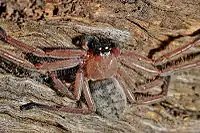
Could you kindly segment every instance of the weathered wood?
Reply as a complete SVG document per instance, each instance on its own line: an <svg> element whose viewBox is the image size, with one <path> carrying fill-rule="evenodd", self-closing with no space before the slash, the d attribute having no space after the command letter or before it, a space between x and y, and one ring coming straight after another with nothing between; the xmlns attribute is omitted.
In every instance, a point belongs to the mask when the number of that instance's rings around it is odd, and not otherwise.
<svg viewBox="0 0 200 133"><path fill-rule="evenodd" d="M112 116L109 111L98 115L94 113L89 115L71 114L58 111L43 110L38 108L24 111L20 111L20 105L28 103L32 101L49 105L58 105L76 106L76 103L66 97L62 97L58 95L50 88L42 83L42 79L38 73L32 72L20 72L15 68L16 66L3 67L5 62L1 58L0 62L2 67L0 77L0 132L71 132L200 132L199 126L200 122L199 118L200 112L200 89L199 78L200 72L198 68L178 73L172 76L172 80L166 101L151 105L126 105L125 112L117 119L105 118ZM26 20L20 27L17 23L3 20L0 21L0 25L13 37L31 46L46 47L76 47L72 42L72 38L82 34L91 34L112 39L118 43L121 48L130 49L150 58L155 58L168 51L184 45L200 37L200 9L200 2L191 0L186 2L182 0L164 1L154 1L140 0L132 2L130 1L113 1L85 1L77 2L71 11L64 15L62 13L63 9L60 5L56 5L60 9L58 14L61 13L60 19L52 16L45 16L45 21L34 22L27 18L22 18ZM23 58L23 54L17 49L0 41L0 48L14 53L18 56ZM136 79L139 82L144 82L146 78L125 68L132 78ZM70 20L71 21L63 21L59 19ZM8 71L12 67L12 72ZM111 91L116 91L114 87Z"/></svg>

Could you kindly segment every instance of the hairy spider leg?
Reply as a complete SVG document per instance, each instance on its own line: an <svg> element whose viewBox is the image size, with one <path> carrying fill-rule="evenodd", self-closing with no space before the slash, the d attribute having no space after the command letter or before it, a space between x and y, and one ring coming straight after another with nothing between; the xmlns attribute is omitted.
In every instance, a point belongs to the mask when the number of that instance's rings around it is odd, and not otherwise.
<svg viewBox="0 0 200 133"><path fill-rule="evenodd" d="M137 92L138 92L149 89L155 86L163 84L163 77L159 77L147 83L142 84L138 86L137 87Z"/></svg>
<svg viewBox="0 0 200 133"><path fill-rule="evenodd" d="M92 99L92 98L89 86L87 78L86 80L85 78L82 86L83 86L82 90L83 88L83 94L87 103L88 109L90 112L94 112L95 108L94 103Z"/></svg>
<svg viewBox="0 0 200 133"><path fill-rule="evenodd" d="M78 108L74 107L70 107L61 105L47 105L34 102L31 102L20 106L20 110L22 111L25 110L29 110L34 108L38 108L46 110L60 111L69 113L84 114L88 114L92 113L90 110L86 109Z"/></svg>
<svg viewBox="0 0 200 133"><path fill-rule="evenodd" d="M198 39L194 41L179 48L175 49L175 50L170 52L163 55L157 59L153 61L154 63L154 65L162 64L168 61L174 57L178 55L184 54L184 53L193 48L196 50L196 47L200 46L200 39ZM198 51L200 51L199 49Z"/></svg>
<svg viewBox="0 0 200 133"><path fill-rule="evenodd" d="M17 40L8 35L7 35L6 31L2 28L0 26L0 38L1 40L10 44L14 46L15 46L21 50L26 53L31 53L37 56L41 57L45 57L62 58L79 58L87 54L88 53L84 50L80 49L60 49L44 50L40 49L36 47L31 46L24 44L24 43Z"/></svg>
<svg viewBox="0 0 200 133"><path fill-rule="evenodd" d="M26 45L23 43L15 39L8 35L7 35L6 31L2 28L0 26L0 36L1 40L10 44L12 44L12 45L17 47L21 50L25 52L34 53L36 55L41 55L45 54L44 51L41 50L31 46Z"/></svg>
<svg viewBox="0 0 200 133"><path fill-rule="evenodd" d="M153 60L149 58L139 55L132 51L123 49L123 51L122 49L120 55L123 59L123 57L128 58L126 57L130 57L134 60L143 61L146 63L151 64L153 63Z"/></svg>
<svg viewBox="0 0 200 133"><path fill-rule="evenodd" d="M79 68L76 74L75 82L74 84L74 88L73 86L74 92L72 96L72 94L68 89L63 83L62 81L58 79L58 78L55 74L55 72L51 72L51 77L55 85L53 86L63 94L76 101L78 101L80 99L82 91L82 87L83 83L84 80L81 78L85 77L83 75L82 68Z"/></svg>
<svg viewBox="0 0 200 133"><path fill-rule="evenodd" d="M144 83L144 84L137 86L137 90L134 93L136 94L139 96L135 96L137 97L136 101L138 101L135 103L151 103L156 101L160 101L161 100L167 96L168 89L170 82L170 78L169 76L167 77L160 77L155 79L148 83ZM161 86L161 93L155 95L151 95L147 97L142 95L138 95L138 94L142 92L144 90L153 89L151 88L156 86Z"/></svg>
<svg viewBox="0 0 200 133"><path fill-rule="evenodd" d="M84 81L83 77L84 79L84 75L81 67L80 67L77 72L76 75L76 77L74 85L74 100L78 101L80 99L82 90L83 87L81 86L85 83L83 83Z"/></svg>
<svg viewBox="0 0 200 133"><path fill-rule="evenodd" d="M200 46L200 39L199 39L195 41L186 45L171 52L164 55L157 59L157 62L164 63L168 61L172 58L184 53L192 49L193 47L196 50L200 51L200 50L196 49L196 48ZM171 66L161 70L160 76L167 76L177 71L188 69L196 67L200 67L200 60L194 60L190 62L189 63L177 65Z"/></svg>
<svg viewBox="0 0 200 133"><path fill-rule="evenodd" d="M0 50L0 56L23 67L29 69L34 70L38 70L53 71L71 68L76 66L82 63L82 61L81 57L88 53L84 50L78 49L59 49L47 50L43 51L41 50L37 51L38 49L34 47L30 46L27 45L7 35L5 31L0 27L0 36L2 40L15 46L27 53L32 52L36 55L39 56L43 57L62 58L68 58L68 60L61 60L53 62L45 62L38 64L33 64L22 58L16 58L14 55L3 50ZM68 96L70 97L68 98L79 99L80 97L80 92L76 91L75 92L75 98L71 96L70 92L69 91L65 85L56 77L54 72L51 72L51 76L56 87L55 88L57 89ZM79 78L78 77L75 84L77 84L77 82ZM76 89L74 90L78 90L80 89Z"/></svg>
<svg viewBox="0 0 200 133"><path fill-rule="evenodd" d="M116 76L117 82L118 80L119 84L121 84L125 94L130 103L136 103L135 97L134 96L131 90L129 89L132 88L136 89L136 87L133 80L129 77L125 70L120 66L117 72Z"/></svg>
<svg viewBox="0 0 200 133"><path fill-rule="evenodd" d="M170 81L170 77L160 77L154 80L149 83L147 83L137 87L137 86L134 85L134 81L131 79L123 68L120 68L116 77L119 82L123 87L125 93L130 103L148 103L161 100L165 96L167 95L168 88ZM160 94L158 94L151 96L147 98L145 98L141 97L136 99L136 96L133 94L139 92L143 90L151 89L153 86L157 86L163 84L161 88L162 90ZM131 91L130 88L133 88Z"/></svg>
<svg viewBox="0 0 200 133"><path fill-rule="evenodd" d="M92 102L90 91L88 87L88 83L87 82L89 81L83 81L85 80L84 78L84 74L81 67L78 70L77 74L76 72L76 77L74 85L74 92L72 96L72 94L68 89L56 76L54 72L51 72L51 76L55 85L54 87L55 87L62 93L68 96L72 99L77 101L80 100L81 95L82 91L84 95L87 103L90 110L93 109L93 100Z"/></svg>
<svg viewBox="0 0 200 133"><path fill-rule="evenodd" d="M153 74L157 74L156 75L160 73L160 70L156 68L156 67L151 64L147 63L147 65L144 61L142 64L140 60L137 64L137 62L134 57L133 59L131 56L121 55L117 58L118 60L118 61L124 65L125 65L132 69L137 69L141 71L142 70L149 73Z"/></svg>
<svg viewBox="0 0 200 133"><path fill-rule="evenodd" d="M7 51L0 49L0 57L4 58L5 59L18 65L29 70L35 70L35 66L33 64L26 60L22 58L18 57L15 57L17 56L10 53L7 52Z"/></svg>
<svg viewBox="0 0 200 133"><path fill-rule="evenodd" d="M52 79L54 84L54 88L64 95L66 95L68 98L73 99L74 99L74 95L70 92L66 85L64 85L62 81L59 79L58 78L55 73L56 72L51 72L50 76L51 76Z"/></svg>
<svg viewBox="0 0 200 133"><path fill-rule="evenodd" d="M84 79L84 75L82 74L81 73L79 79L81 80L80 83L75 86L76 87L78 87L75 89L79 89L82 90L84 96L88 107L88 109L85 108L71 107L60 105L61 106L53 105L47 105L36 103L29 103L21 106L20 109L23 110L27 110L31 109L35 107L43 109L58 111L62 111L64 112L71 113L88 114L94 112L95 108L94 107L94 103L93 103L89 87L87 79ZM79 72L82 73L82 71Z"/></svg>
<svg viewBox="0 0 200 133"><path fill-rule="evenodd" d="M169 70L164 70L163 72L155 67L156 65L165 63L166 62L170 60L168 59L171 59L176 56L182 54L186 52L192 48L196 48L196 47L200 46L200 39L198 39L194 41L193 42L188 44L173 51L163 55L157 59L155 60L144 57L135 53L136 52L126 50L122 50L118 59L119 59L119 61L125 64L134 69L134 68L138 68L147 72L149 72L151 73L165 75L164 73L167 73L171 71L172 69L181 68L185 69L186 68L190 68L195 66L199 66L199 63L197 62L191 63L187 65L169 68ZM137 65L136 61L143 61L147 66L147 64L151 64L153 66L150 68L144 65L138 64Z"/></svg>
<svg viewBox="0 0 200 133"><path fill-rule="evenodd" d="M58 70L60 69L61 71L64 67L66 69L74 67L80 64L81 64L81 60L77 59L63 60L62 61L50 62L52 63L46 62L42 64L38 64L34 65L26 60L22 58L17 58L13 55L12 54L7 52L3 50L0 50L0 57L1 57L7 60L17 64L22 67L26 69L37 71L38 69L39 73L41 70L50 71L51 74L50 75L55 85L54 87L63 94L64 94L70 98L73 99L79 100L80 96L81 93L79 89L75 89L74 94L76 96L73 96L66 86L56 77L54 72L52 71ZM75 82L75 86L79 86L78 80L80 79L79 73L77 73L77 77ZM76 87L74 88L79 88L77 87Z"/></svg>
<svg viewBox="0 0 200 133"><path fill-rule="evenodd" d="M160 75L161 76L166 76L170 75L175 72L187 69L198 67L200 67L200 60L196 60L198 61L193 61L189 63L185 64L177 65L169 67L170 68L163 69Z"/></svg>
<svg viewBox="0 0 200 133"><path fill-rule="evenodd" d="M16 56L11 53L8 53L8 52L4 50L0 50L0 57L1 57L7 60L17 64L22 67L27 69L34 70L38 70L53 71L57 70L68 69L76 66L83 63L82 59L75 59L61 60L53 62L45 62L38 64L33 64L26 60L22 58L18 57L16 59Z"/></svg>
<svg viewBox="0 0 200 133"><path fill-rule="evenodd" d="M167 96L167 94L170 82L171 77L169 76L164 77L162 79L163 85L161 87L162 90L160 94L154 95L147 98L145 98L141 100L143 104L144 103L150 103L161 100ZM158 82L153 82L151 83L156 83L161 84ZM158 84L154 84L154 86L156 85Z"/></svg>
<svg viewBox="0 0 200 133"><path fill-rule="evenodd" d="M82 49L71 49L67 48L69 49L65 48L67 49L57 49L47 50L43 50L45 51L45 55L49 56L47 57L58 58L79 58L83 57L87 55L87 51L86 51Z"/></svg>
<svg viewBox="0 0 200 133"><path fill-rule="evenodd" d="M83 63L83 60L81 59L71 58L73 59L58 60L59 61L49 62L44 62L36 64L35 63L35 67L39 70L52 71L67 69L72 68L78 65Z"/></svg>
<svg viewBox="0 0 200 133"><path fill-rule="evenodd" d="M144 71L152 74L156 74L156 75L160 73L160 70L156 68L153 64L153 61L151 59L138 55L134 52L133 51L121 50L121 52L119 56L117 58L119 61L120 62L124 65L126 65L132 69L137 69L142 70Z"/></svg>

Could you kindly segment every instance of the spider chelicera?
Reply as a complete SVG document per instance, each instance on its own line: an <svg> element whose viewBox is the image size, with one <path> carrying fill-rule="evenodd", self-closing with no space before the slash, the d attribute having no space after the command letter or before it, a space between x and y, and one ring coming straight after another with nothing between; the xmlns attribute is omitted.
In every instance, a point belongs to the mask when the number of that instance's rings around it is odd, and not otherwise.
<svg viewBox="0 0 200 133"><path fill-rule="evenodd" d="M118 82L122 88L127 98L130 103L135 103L140 102L144 103L157 100L162 98L166 95L170 80L169 75L174 72L180 70L196 67L200 66L200 61L195 61L181 65L176 65L166 68L158 67L165 63L170 59L185 53L190 49L196 47L200 45L200 40L197 40L162 56L155 60L144 57L139 55L134 52L123 49L118 48L118 46L110 40L101 39L95 36L84 36L79 39L79 44L81 44L81 48L73 49L66 48L42 49L35 47L29 46L13 38L6 33L4 29L0 28L0 36L1 40L14 46L21 50L25 55L32 54L37 57L44 58L50 58L54 61L45 60L41 62L31 63L28 59L16 57L13 53L4 50L0 50L0 57L11 62L21 66L26 69L33 70L39 72L45 72L50 75L54 84L54 88L66 95L70 98L76 101L80 100L81 94L83 94L88 107L87 109L83 108L75 108L64 106L52 106L35 103L31 103L21 106L21 109L28 109L34 106L54 110L58 110L73 113L84 113L82 114L90 113L94 111L94 105L93 101L91 97L90 90L88 83L89 80L95 81L110 78ZM123 65L125 65L132 69L139 69L155 76L156 78L150 82L140 86L136 86L131 78L124 69ZM78 66L78 68L73 85L73 93L70 91L63 81L59 79L58 75L58 71L63 70L63 71ZM134 95L135 92L148 89L161 83L163 83L162 89L161 93L141 100L138 100Z"/></svg>

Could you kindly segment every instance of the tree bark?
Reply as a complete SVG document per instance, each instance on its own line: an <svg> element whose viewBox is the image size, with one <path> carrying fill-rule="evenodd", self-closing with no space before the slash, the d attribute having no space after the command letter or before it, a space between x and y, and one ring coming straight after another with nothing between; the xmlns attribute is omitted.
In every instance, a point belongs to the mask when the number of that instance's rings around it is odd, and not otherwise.
<svg viewBox="0 0 200 133"><path fill-rule="evenodd" d="M57 105L76 106L75 102L66 97L59 96L57 93L42 82L42 78L38 73L27 71L19 72L19 66L11 65L1 58L0 81L0 132L7 132L79 132L147 132L200 132L199 124L200 108L200 100L199 67L181 72L175 73L172 78L168 95L165 101L149 105L132 105L121 102L126 108L123 114L115 116L106 112L98 114L94 113L88 115L74 114L57 111L46 110L35 108L29 110L21 111L19 106L33 101L34 102L50 105ZM31 17L23 18L25 20L21 25L13 21L8 21L2 18L0 24L7 32L11 36L23 42L28 45L35 46L42 48L47 47L63 47L72 48L77 47L72 42L72 38L84 34L93 35L114 40L122 48L132 50L144 56L151 58L156 58L161 55L195 40L200 37L200 5L199 1L186 1L182 0L164 1L149 0L125 1L110 1L85 1L68 2L68 6L71 10L67 10L65 16L61 13L65 11L61 4L56 5L59 10L57 15L44 16L45 20L39 21L30 21ZM16 48L1 41L0 48L16 54L17 57L24 57L23 53ZM131 72L131 78L136 79L140 82L144 82L142 75L134 75L136 72ZM50 13L53 9L47 7ZM115 91L119 93L116 87L114 87ZM128 73L131 70L126 69ZM109 118L109 115L115 118ZM110 104L107 108L111 108Z"/></svg>

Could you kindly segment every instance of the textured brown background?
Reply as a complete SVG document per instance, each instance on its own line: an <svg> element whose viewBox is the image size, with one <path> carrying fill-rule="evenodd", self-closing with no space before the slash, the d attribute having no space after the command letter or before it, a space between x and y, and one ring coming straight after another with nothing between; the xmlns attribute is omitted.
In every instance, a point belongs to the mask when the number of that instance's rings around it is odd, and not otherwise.
<svg viewBox="0 0 200 133"><path fill-rule="evenodd" d="M83 0L71 0L67 1L51 0L44 1L40 0L35 1L31 0L14 0L6 1L4 0L0 2L1 10L0 14L1 18L0 25L13 37L29 45L44 47L76 47L71 43L71 38L83 34L93 34L114 39L119 43L120 47L133 50L144 56L155 58L167 52L184 45L200 36L200 0L147 0L120 0L91 1ZM3 61L1 61L0 87L1 91L0 96L0 131L3 132L200 132L200 89L199 78L200 70L197 68L173 74L167 99L163 102L158 103L151 105L127 105L125 112L118 120L107 118L96 114L86 115L71 114L62 112L46 111L37 108L25 111L20 111L19 106L28 102L33 101L48 104L60 104L73 106L74 102L67 98L58 96L53 90L42 84L38 80L34 80L38 73L32 73L31 78L25 74L23 75L12 74L3 68ZM6 49L12 52L18 53L17 56L23 56L18 50L0 41L0 49ZM135 75L131 78L142 78Z"/></svg>

